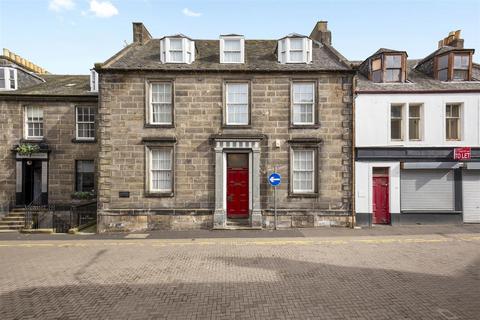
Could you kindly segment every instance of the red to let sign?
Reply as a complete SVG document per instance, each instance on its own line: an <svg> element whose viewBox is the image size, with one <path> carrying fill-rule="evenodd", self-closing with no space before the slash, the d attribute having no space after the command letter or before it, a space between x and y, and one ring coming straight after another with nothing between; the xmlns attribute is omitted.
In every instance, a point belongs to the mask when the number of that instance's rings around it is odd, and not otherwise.
<svg viewBox="0 0 480 320"><path fill-rule="evenodd" d="M469 147L464 147L460 148L454 148L454 159L457 160L470 160L471 158L471 148Z"/></svg>

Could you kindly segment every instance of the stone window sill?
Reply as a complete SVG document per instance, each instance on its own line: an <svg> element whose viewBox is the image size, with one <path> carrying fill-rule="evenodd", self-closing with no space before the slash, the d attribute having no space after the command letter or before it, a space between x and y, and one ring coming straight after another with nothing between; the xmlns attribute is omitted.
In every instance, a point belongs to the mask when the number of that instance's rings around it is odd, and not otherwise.
<svg viewBox="0 0 480 320"><path fill-rule="evenodd" d="M90 144L97 143L97 139L78 139L74 138L70 141L73 143L88 144Z"/></svg>
<svg viewBox="0 0 480 320"><path fill-rule="evenodd" d="M145 192L144 197L149 198L163 198L174 197L174 193L172 192Z"/></svg>

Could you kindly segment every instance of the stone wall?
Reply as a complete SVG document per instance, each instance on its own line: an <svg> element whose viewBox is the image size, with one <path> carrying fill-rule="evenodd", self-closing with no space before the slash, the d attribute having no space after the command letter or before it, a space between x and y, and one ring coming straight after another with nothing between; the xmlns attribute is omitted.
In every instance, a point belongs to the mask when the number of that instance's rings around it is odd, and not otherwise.
<svg viewBox="0 0 480 320"><path fill-rule="evenodd" d="M149 224L153 210L164 209L177 218L203 209L213 213L215 199L214 166L214 153L210 138L214 134L262 134L266 136L261 147L261 210L273 209L273 193L267 182L267 176L275 167L284 178L284 182L277 190L278 208L285 209L285 214L300 208L310 214L344 217L346 222L351 211L351 129L352 125L351 94L352 75L346 74L227 74L145 73L137 72L123 73L119 72L100 74L100 102L99 205L99 230L106 231L117 222L134 215L136 219L144 219L141 229L150 228L156 224ZM141 140L148 137L175 137L175 176L174 197L150 198L145 195L145 147ZM324 140L319 151L318 186L318 197L292 197L288 195L289 147L287 141L295 138L315 138ZM145 96L147 79L174 79L175 128L157 128L145 127ZM317 80L318 84L318 102L320 125L314 129L291 129L289 123L290 107L290 85L292 78ZM230 129L222 126L223 98L223 81L234 79L251 80L251 127L243 129ZM119 198L119 191L130 191L130 198ZM165 224L159 223L158 228L164 228ZM278 139L280 147L275 147ZM183 210L187 212L179 214Z"/></svg>
<svg viewBox="0 0 480 320"><path fill-rule="evenodd" d="M50 203L66 204L70 202L75 186L75 160L96 160L97 154L97 143L76 143L72 141L75 137L75 106L83 105L96 106L97 102L84 102L64 101L46 102L41 97L36 101L0 100L0 207L5 212L15 203L15 153L11 150L23 140L23 107L29 105L43 106L44 124L44 138L50 150L49 157L48 195Z"/></svg>

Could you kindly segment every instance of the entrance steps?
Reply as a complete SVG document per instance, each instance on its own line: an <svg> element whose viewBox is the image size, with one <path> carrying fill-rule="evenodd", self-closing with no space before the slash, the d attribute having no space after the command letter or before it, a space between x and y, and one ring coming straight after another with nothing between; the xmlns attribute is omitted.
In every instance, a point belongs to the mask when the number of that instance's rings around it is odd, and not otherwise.
<svg viewBox="0 0 480 320"><path fill-rule="evenodd" d="M225 230L260 230L263 228L259 227L257 228L251 227L250 223L250 219L246 218L248 219L227 219L226 226L220 229Z"/></svg>
<svg viewBox="0 0 480 320"><path fill-rule="evenodd" d="M15 208L10 211L8 215L5 216L0 219L0 231L13 231L22 229L24 226L25 212L25 208Z"/></svg>

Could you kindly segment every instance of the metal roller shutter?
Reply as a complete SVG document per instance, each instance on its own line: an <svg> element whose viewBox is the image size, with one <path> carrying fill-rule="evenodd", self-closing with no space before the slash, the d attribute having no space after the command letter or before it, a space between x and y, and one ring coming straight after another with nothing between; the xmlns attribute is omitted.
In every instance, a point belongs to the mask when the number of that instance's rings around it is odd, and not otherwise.
<svg viewBox="0 0 480 320"><path fill-rule="evenodd" d="M453 211L455 207L454 194L454 174L452 170L401 170L401 210L420 211Z"/></svg>
<svg viewBox="0 0 480 320"><path fill-rule="evenodd" d="M480 223L480 170L463 170L463 216L464 222L475 223Z"/></svg>

